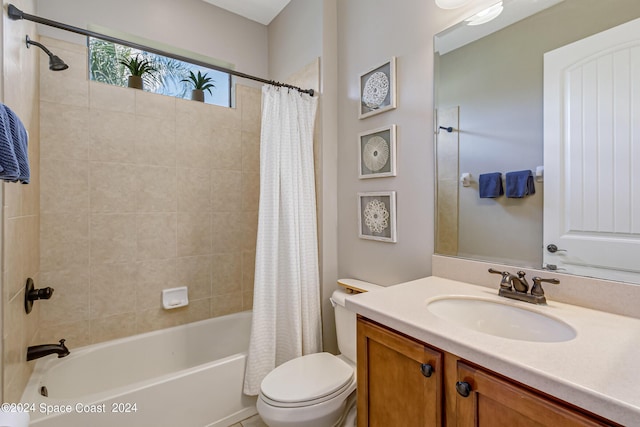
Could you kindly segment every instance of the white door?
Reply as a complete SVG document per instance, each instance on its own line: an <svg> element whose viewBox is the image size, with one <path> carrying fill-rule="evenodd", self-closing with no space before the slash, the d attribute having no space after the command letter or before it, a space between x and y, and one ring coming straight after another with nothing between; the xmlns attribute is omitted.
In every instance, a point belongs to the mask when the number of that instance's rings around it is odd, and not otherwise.
<svg viewBox="0 0 640 427"><path fill-rule="evenodd" d="M544 162L545 166L543 262L550 268L557 266L558 271L636 282L640 281L640 18L547 53L544 57ZM550 245L555 245L558 250L554 252Z"/></svg>

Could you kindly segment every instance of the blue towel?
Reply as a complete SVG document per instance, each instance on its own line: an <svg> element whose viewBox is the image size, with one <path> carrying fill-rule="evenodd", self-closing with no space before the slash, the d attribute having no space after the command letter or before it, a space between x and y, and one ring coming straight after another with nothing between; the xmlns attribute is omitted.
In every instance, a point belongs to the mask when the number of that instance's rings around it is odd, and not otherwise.
<svg viewBox="0 0 640 427"><path fill-rule="evenodd" d="M9 140L6 144L2 133L0 133L0 165L5 170L0 174L0 178L11 182L20 181L26 184L30 182L30 172L28 156L28 139L27 132L23 124L17 115L6 105L2 105L2 109L6 116L7 121L3 127L8 128ZM13 146L13 158L8 157L7 160L12 166L10 175L7 172L7 168L2 160L6 156L3 156L3 147L9 147ZM17 170L13 167L17 162ZM10 148L8 152L10 157ZM2 121L5 116L2 116Z"/></svg>
<svg viewBox="0 0 640 427"><path fill-rule="evenodd" d="M506 173L506 197L511 198L522 198L528 195L535 194L535 190L533 174L530 170L524 170L522 171L510 172Z"/></svg>
<svg viewBox="0 0 640 427"><path fill-rule="evenodd" d="M502 182L502 177L500 172L494 172L496 173L479 174L479 198L496 198L504 194Z"/></svg>
<svg viewBox="0 0 640 427"><path fill-rule="evenodd" d="M8 181L14 181L18 178L20 171L17 158L15 154L14 145L11 130L11 124L7 112L4 105L0 103L0 166L3 170L0 174L0 179Z"/></svg>

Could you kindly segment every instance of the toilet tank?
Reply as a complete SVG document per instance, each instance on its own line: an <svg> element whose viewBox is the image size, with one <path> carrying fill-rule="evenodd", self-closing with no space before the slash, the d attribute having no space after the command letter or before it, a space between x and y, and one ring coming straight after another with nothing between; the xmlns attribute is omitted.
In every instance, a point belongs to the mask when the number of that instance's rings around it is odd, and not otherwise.
<svg viewBox="0 0 640 427"><path fill-rule="evenodd" d="M334 309L338 346L340 353L356 364L356 344L357 340L356 335L356 313L350 311L345 308L345 298L350 295L345 288L339 288L333 292L331 299ZM381 286L353 279L340 279L339 282L345 285L359 290L368 291L373 291L384 288Z"/></svg>

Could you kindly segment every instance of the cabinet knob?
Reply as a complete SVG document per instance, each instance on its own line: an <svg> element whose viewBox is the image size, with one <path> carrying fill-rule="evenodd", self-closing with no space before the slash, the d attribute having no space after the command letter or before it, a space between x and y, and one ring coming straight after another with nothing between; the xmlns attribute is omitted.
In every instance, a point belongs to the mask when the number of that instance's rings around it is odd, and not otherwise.
<svg viewBox="0 0 640 427"><path fill-rule="evenodd" d="M463 382L460 381L456 382L456 389L458 393L459 394L463 397L465 397L465 398L469 396L471 392L471 387L469 383L467 382Z"/></svg>
<svg viewBox="0 0 640 427"><path fill-rule="evenodd" d="M421 371L424 377L430 377L432 374L434 370L432 366L432 365L424 363L424 364L421 365Z"/></svg>

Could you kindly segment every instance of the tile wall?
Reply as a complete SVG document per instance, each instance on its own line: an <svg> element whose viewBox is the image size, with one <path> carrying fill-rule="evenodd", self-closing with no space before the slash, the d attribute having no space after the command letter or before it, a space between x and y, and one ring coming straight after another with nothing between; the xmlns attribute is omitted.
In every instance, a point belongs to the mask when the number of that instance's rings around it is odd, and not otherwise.
<svg viewBox="0 0 640 427"><path fill-rule="evenodd" d="M71 348L239 311L251 308L259 189L260 89L237 86L237 107L231 109L87 81L87 48L45 37L42 42L70 65L69 71L53 74L41 66L40 115L41 137L40 252L41 285L55 288L54 298L41 304L40 340L53 342L65 337ZM168 311L161 308L161 289L187 285L189 289L189 307Z"/></svg>
<svg viewBox="0 0 640 427"><path fill-rule="evenodd" d="M18 402L33 367L26 360L26 351L28 346L36 344L38 339L39 306L35 306L33 311L27 316L24 309L24 290L26 281L29 276L39 283L39 171L38 62L42 52L38 49L27 49L24 42L25 35L29 34L32 39L37 39L35 24L24 21L10 21L5 15L3 23L4 29L2 40L3 67L2 71L3 85L2 102L10 107L19 116L29 133L29 154L31 177L30 183L26 185L18 183L1 183L3 196L2 263L2 313L3 319L2 402ZM34 13L35 7L33 0L10 1L26 13Z"/></svg>

